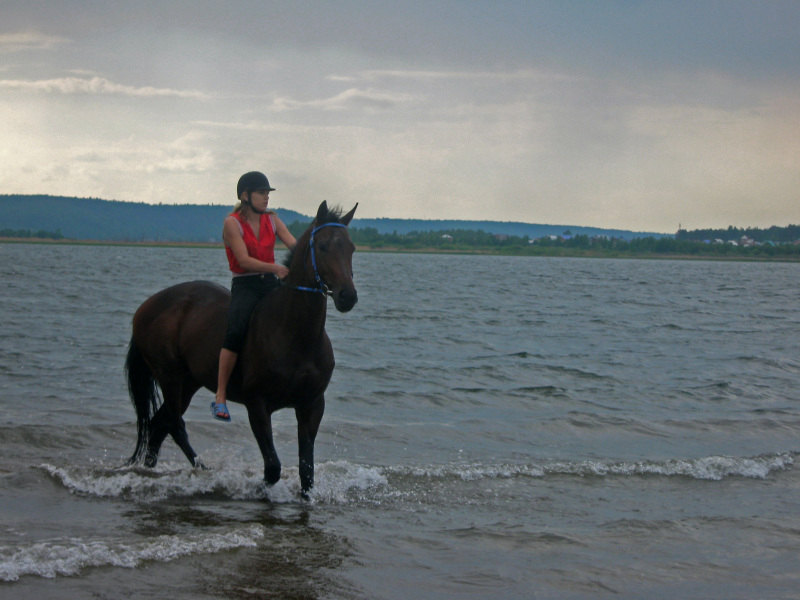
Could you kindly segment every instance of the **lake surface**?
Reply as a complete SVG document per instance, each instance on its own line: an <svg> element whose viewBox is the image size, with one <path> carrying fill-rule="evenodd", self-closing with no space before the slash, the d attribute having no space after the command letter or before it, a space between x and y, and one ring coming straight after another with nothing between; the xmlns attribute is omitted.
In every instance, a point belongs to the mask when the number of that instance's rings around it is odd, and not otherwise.
<svg viewBox="0 0 800 600"><path fill-rule="evenodd" d="M190 440L210 470L195 472L171 440L166 440L156 470L122 467L135 446L135 419L122 373L132 314L149 295L176 282L201 278L229 285L224 253L220 249L4 244L0 246L0 443L0 598L322 598L384 599L429 598L799 598L800 585L800 391L800 264L579 259L356 253L353 261L360 301L351 313L338 314L329 302L328 329L338 358L316 447L317 483L309 501L300 500L294 414L283 410L274 419L276 446L284 466L282 480L269 490L262 485L262 460L241 405L231 404L232 424L213 421L208 410L211 392L199 391L185 416Z"/></svg>

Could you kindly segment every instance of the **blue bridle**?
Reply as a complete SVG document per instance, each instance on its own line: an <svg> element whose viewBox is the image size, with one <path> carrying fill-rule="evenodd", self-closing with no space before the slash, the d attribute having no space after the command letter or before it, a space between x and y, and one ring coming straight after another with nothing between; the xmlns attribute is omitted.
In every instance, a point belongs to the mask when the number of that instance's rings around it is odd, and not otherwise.
<svg viewBox="0 0 800 600"><path fill-rule="evenodd" d="M314 243L315 235L318 231L326 227L347 227L344 224L331 222L320 225L314 228L311 232L309 245L311 254L311 260L315 278L317 284L316 288L301 286L296 286L295 289L302 291L316 293L320 293L327 296L332 294L331 291L322 279L317 268Z"/></svg>

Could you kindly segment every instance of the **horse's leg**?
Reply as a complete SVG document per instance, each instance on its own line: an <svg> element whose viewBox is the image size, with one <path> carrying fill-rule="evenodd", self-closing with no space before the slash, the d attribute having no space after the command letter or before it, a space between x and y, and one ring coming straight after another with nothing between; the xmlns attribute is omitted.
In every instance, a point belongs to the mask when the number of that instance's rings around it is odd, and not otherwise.
<svg viewBox="0 0 800 600"><path fill-rule="evenodd" d="M151 433L144 465L152 468L156 465L160 448L168 433L171 436L193 466L202 466L189 442L182 414L188 405L191 398L198 388L185 382L171 382L161 384L164 401L154 417L151 426Z"/></svg>
<svg viewBox="0 0 800 600"><path fill-rule="evenodd" d="M320 394L309 406L295 409L298 427L299 471L303 496L314 486L314 443L324 411L325 404L324 395Z"/></svg>
<svg viewBox="0 0 800 600"><path fill-rule="evenodd" d="M252 430L260 449L264 462L264 479L267 484L272 485L279 481L281 470L281 465L273 444L271 421L271 415L267 412L264 400L258 399L247 404L249 420Z"/></svg>
<svg viewBox="0 0 800 600"><path fill-rule="evenodd" d="M181 449L187 458L194 467L205 468L205 467L198 457L196 453L191 446L189 442L188 435L185 428L185 423L182 417L179 417L173 421L170 433L176 443Z"/></svg>
<svg viewBox="0 0 800 600"><path fill-rule="evenodd" d="M150 428L150 433L144 460L144 465L150 469L156 466L161 445L169 432L169 427L168 423L169 419L167 406L165 402L157 411L151 421Z"/></svg>
<svg viewBox="0 0 800 600"><path fill-rule="evenodd" d="M179 398L179 403L170 403L173 408L170 415L170 427L169 432L173 439L183 452L193 467L203 467L196 454L190 444L182 415L188 407L194 394L200 388L194 381L187 379L175 386L175 398Z"/></svg>

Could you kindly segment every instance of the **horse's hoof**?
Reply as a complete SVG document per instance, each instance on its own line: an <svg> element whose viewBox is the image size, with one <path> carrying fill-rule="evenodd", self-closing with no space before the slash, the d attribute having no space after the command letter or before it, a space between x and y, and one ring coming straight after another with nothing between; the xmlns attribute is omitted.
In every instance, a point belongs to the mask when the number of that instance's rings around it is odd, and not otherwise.
<svg viewBox="0 0 800 600"><path fill-rule="evenodd" d="M280 480L281 469L280 465L276 467L271 467L265 468L264 477L265 482L268 486L272 486Z"/></svg>
<svg viewBox="0 0 800 600"><path fill-rule="evenodd" d="M148 468L153 468L156 466L158 459L158 455L148 454L145 458L143 462L144 466Z"/></svg>
<svg viewBox="0 0 800 600"><path fill-rule="evenodd" d="M193 461L193 465L195 469L203 470L204 471L208 470L208 468L199 458L195 458Z"/></svg>

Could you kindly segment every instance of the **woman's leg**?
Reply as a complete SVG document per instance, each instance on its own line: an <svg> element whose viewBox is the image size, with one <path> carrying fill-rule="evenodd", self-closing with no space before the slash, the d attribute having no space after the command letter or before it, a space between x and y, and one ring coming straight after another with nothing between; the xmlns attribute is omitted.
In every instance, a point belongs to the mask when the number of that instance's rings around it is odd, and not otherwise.
<svg viewBox="0 0 800 600"><path fill-rule="evenodd" d="M226 406L226 393L228 384L238 358L238 352L243 347L249 321L254 307L262 297L278 286L277 280L273 278L266 280L256 276L241 278L235 278L232 284L232 296L228 314L228 327L219 358L217 390L215 396L215 404ZM215 416L219 416L218 411L214 409ZM227 409L223 408L223 414Z"/></svg>
<svg viewBox="0 0 800 600"><path fill-rule="evenodd" d="M223 406L222 411L213 410L215 416L223 418L225 417L228 384L238 358L238 353L243 343L250 314L258 298L257 294L252 290L250 282L243 280L234 279L232 283L231 296L231 301L228 312L228 320L226 334L219 357L217 388L215 395L215 403Z"/></svg>
<svg viewBox="0 0 800 600"><path fill-rule="evenodd" d="M218 404L226 404L226 392L228 383L232 372L235 366L238 356L238 354L226 348L222 348L220 352L218 375L218 382L215 401Z"/></svg>

